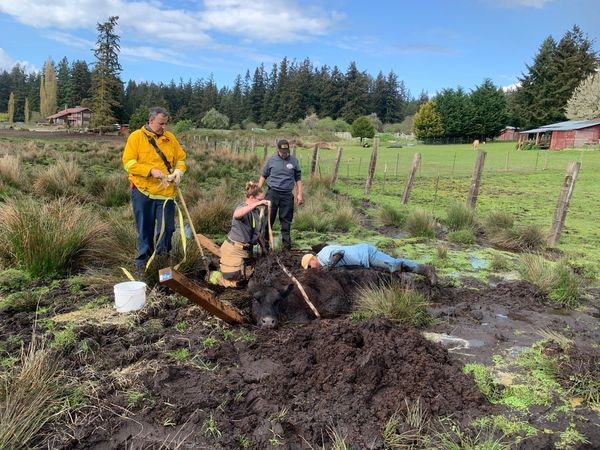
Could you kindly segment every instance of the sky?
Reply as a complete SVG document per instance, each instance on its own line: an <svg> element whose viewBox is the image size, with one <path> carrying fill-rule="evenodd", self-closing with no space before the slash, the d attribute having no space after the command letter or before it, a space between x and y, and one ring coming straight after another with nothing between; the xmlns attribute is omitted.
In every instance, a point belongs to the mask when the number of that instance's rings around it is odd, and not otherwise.
<svg viewBox="0 0 600 450"><path fill-rule="evenodd" d="M600 3L596 0L397 0L378 1L356 0L0 0L0 70L9 71L17 62L30 71L39 71L50 57L56 64L65 56L71 64L76 59L94 63L93 51L98 34L97 24L106 22L110 16L119 16L116 32L120 37L121 77L123 81L174 83L213 79L218 87L232 86L236 77L263 64L267 73L285 57L299 63L308 57L315 67L336 66L344 73L353 61L359 70L376 77L380 70L385 76L393 71L415 98L423 91L432 96L443 89L460 87L470 92L489 78L498 88L514 85L532 63L543 41L550 36L557 41L576 24L594 43L594 49L600 53Z"/></svg>

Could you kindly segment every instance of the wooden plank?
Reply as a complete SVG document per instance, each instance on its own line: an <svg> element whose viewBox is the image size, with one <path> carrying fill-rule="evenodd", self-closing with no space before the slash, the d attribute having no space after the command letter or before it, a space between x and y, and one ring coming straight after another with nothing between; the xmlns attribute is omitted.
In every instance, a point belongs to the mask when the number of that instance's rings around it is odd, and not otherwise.
<svg viewBox="0 0 600 450"><path fill-rule="evenodd" d="M202 307L210 313L229 324L240 324L246 322L245 318L234 309L226 305L215 297L209 290L203 288L170 267L159 269L159 281L174 291L185 297L194 303Z"/></svg>
<svg viewBox="0 0 600 450"><path fill-rule="evenodd" d="M201 245L213 254L219 257L221 256L220 253L220 247L213 241L211 239L200 233L196 232L195 234Z"/></svg>

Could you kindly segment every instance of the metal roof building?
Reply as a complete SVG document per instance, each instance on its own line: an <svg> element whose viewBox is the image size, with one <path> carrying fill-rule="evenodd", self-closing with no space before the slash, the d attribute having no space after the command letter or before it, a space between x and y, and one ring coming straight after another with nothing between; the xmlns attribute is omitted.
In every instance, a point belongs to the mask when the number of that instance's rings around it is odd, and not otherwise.
<svg viewBox="0 0 600 450"><path fill-rule="evenodd" d="M535 141L535 145L552 150L559 150L567 148L580 148L589 145L598 145L600 140L600 118L591 120L574 120L555 123L532 129L519 132L519 139L518 148L520 149L525 141Z"/></svg>

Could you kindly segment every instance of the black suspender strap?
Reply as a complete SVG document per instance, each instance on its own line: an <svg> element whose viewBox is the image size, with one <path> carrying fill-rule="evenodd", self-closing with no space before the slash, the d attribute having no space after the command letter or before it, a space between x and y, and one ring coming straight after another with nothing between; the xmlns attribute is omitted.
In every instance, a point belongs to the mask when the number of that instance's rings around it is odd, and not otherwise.
<svg viewBox="0 0 600 450"><path fill-rule="evenodd" d="M149 142L154 148L157 153L161 158L166 166L169 173L172 173L172 167L171 165L164 154L158 146L154 138L150 136L147 136Z"/></svg>

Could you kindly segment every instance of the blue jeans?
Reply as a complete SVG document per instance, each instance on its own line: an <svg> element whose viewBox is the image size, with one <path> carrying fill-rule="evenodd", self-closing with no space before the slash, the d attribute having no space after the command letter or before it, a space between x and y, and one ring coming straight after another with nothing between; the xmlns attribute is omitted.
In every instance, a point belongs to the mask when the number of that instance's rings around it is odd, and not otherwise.
<svg viewBox="0 0 600 450"><path fill-rule="evenodd" d="M376 247L370 245L368 246L369 258L369 266L379 268L393 272L402 268L409 269L406 271L413 272L419 267L419 263L409 259L401 258L395 258L377 249Z"/></svg>
<svg viewBox="0 0 600 450"><path fill-rule="evenodd" d="M173 200L162 200L152 199L140 192L137 188L133 187L131 193L133 212L135 219L138 237L137 241L138 245L138 253L135 259L136 267L143 268L154 251L158 254L169 253L172 248L172 238L175 228L175 204ZM162 236L159 242L155 244L161 232L161 227L164 227Z"/></svg>

